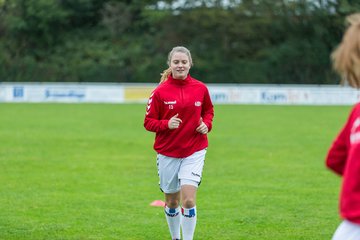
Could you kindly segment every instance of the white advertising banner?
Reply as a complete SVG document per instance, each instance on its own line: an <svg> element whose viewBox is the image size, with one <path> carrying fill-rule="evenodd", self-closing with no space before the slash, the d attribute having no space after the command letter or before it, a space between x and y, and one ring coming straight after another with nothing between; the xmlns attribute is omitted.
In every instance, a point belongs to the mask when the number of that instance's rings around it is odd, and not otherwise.
<svg viewBox="0 0 360 240"><path fill-rule="evenodd" d="M76 103L88 102L121 103L124 101L123 92L123 87L115 84L68 84L64 83L60 84L40 84L0 84L0 101L5 102L53 102Z"/></svg>
<svg viewBox="0 0 360 240"><path fill-rule="evenodd" d="M84 103L88 102L97 103L145 103L153 90L158 84L132 84L98 83L83 83L79 84L73 83L0 83L0 102L53 102L76 103ZM347 87L335 85L266 85L228 84L207 84L212 100L214 104L258 104L305 105L352 105L360 100L360 91Z"/></svg>
<svg viewBox="0 0 360 240"><path fill-rule="evenodd" d="M360 91L349 87L335 86L320 86L316 85L312 86L310 85L306 86L296 85L230 85L226 86L222 85L209 84L208 86L212 99L214 103L233 104L279 104L288 105L292 104L305 105L352 105L360 100Z"/></svg>

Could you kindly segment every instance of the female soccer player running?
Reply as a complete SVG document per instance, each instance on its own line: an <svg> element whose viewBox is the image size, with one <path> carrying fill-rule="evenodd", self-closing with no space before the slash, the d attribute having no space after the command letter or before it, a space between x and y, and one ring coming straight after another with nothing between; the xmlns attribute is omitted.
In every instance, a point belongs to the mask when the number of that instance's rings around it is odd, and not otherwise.
<svg viewBox="0 0 360 240"><path fill-rule="evenodd" d="M326 163L328 167L343 178L342 187L340 197L340 213L343 221L337 229L332 239L335 240L351 240L360 239L360 102L353 107L353 108L344 127L334 141L329 151L326 159ZM352 87L360 89L360 14L349 15L347 19L349 26L344 35L341 43L332 55L335 70L342 76L344 82Z"/></svg>
<svg viewBox="0 0 360 240"><path fill-rule="evenodd" d="M182 228L183 240L193 240L197 217L196 204L196 193L201 181L205 156L208 145L207 133L212 129L212 122L214 114L213 105L207 87L201 82L193 78L189 74L189 70L193 64L190 51L184 47L174 47L168 56L168 64L169 68L163 72L159 85L152 93L148 102L144 123L144 127L148 130L156 133L154 146L154 150L157 152L157 159L158 173L160 180L160 187L165 195L165 214L172 239L181 239L180 230Z"/></svg>

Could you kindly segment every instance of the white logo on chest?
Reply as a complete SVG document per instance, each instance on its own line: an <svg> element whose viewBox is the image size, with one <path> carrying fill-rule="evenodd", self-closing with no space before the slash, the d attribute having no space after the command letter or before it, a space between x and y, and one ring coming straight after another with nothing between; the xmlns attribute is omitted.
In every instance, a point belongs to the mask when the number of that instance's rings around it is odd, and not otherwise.
<svg viewBox="0 0 360 240"><path fill-rule="evenodd" d="M174 109L174 105L177 103L175 99L174 101L164 101L164 104L169 106L167 107L170 109Z"/></svg>
<svg viewBox="0 0 360 240"><path fill-rule="evenodd" d="M197 107L199 107L203 104L199 101L196 101L194 105Z"/></svg>

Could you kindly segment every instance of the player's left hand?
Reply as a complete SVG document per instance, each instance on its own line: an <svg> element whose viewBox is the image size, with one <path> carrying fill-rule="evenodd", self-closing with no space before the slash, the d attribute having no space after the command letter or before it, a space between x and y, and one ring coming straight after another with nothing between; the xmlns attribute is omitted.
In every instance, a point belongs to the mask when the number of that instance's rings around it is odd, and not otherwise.
<svg viewBox="0 0 360 240"><path fill-rule="evenodd" d="M200 124L196 129L196 131L203 134L207 134L208 132L208 128L206 124L202 121L202 117L200 120Z"/></svg>

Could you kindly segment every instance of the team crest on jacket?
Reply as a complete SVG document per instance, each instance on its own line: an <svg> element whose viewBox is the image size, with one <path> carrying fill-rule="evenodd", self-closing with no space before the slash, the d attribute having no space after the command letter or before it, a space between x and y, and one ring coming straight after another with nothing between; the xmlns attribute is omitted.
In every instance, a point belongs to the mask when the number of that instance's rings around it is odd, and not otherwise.
<svg viewBox="0 0 360 240"><path fill-rule="evenodd" d="M196 107L199 107L203 104L199 101L196 101L195 104Z"/></svg>

